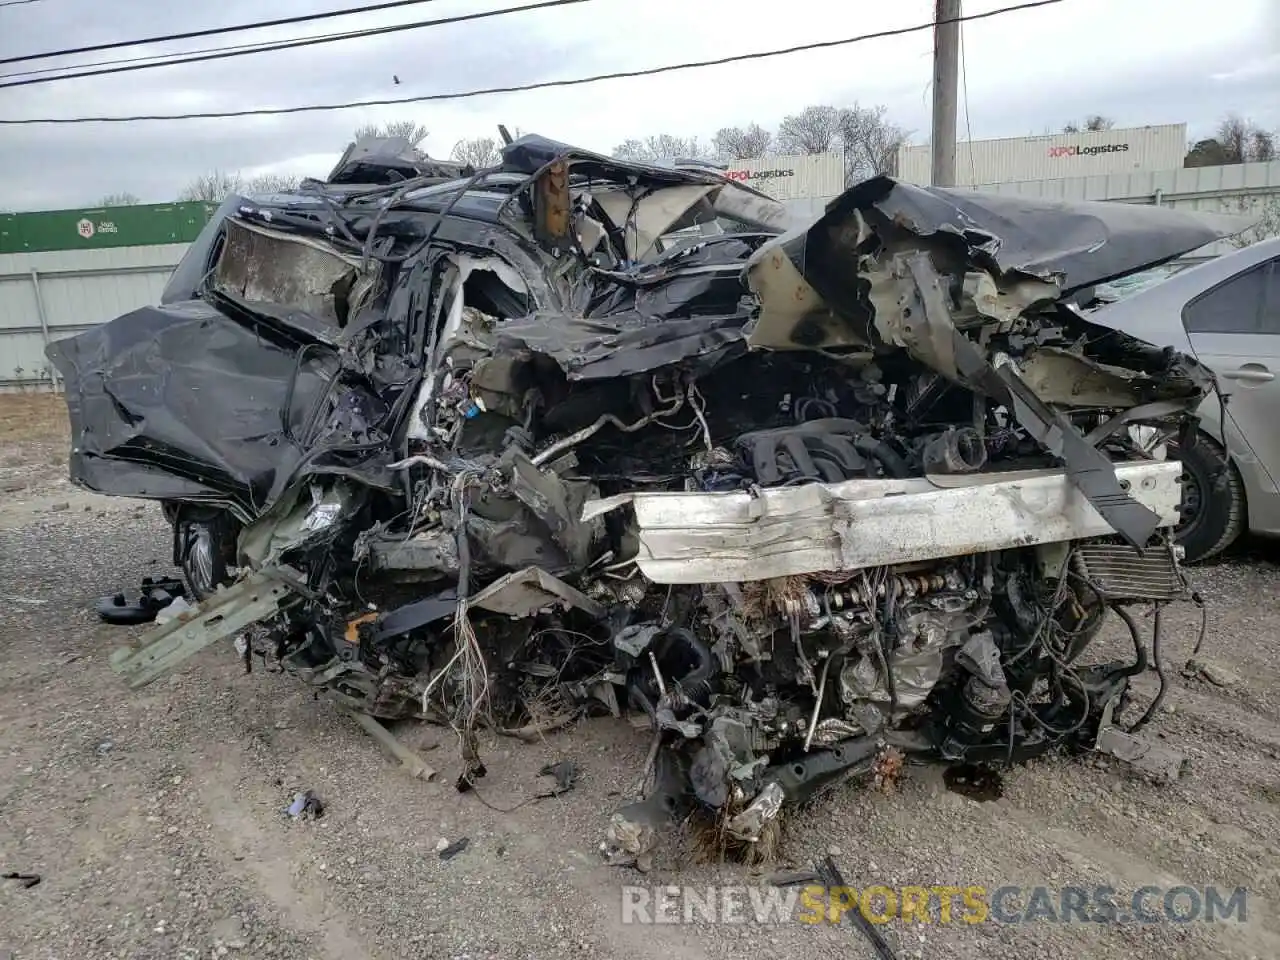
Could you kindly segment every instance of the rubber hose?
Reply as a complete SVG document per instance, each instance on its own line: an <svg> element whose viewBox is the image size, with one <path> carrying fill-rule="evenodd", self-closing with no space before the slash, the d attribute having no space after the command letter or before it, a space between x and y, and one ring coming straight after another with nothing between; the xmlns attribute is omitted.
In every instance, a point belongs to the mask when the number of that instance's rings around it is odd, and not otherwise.
<svg viewBox="0 0 1280 960"><path fill-rule="evenodd" d="M879 462L887 474L895 478L906 478L910 476L910 470L905 460L894 451L887 443L864 436L857 436L853 441L855 448L867 454Z"/></svg>

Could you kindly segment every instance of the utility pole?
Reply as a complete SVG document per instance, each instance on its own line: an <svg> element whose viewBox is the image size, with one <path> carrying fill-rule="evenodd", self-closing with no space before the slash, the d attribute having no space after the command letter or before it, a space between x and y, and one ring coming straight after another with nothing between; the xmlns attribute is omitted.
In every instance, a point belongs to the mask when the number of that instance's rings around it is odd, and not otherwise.
<svg viewBox="0 0 1280 960"><path fill-rule="evenodd" d="M931 185L947 187L955 186L958 70L959 66L959 39L961 8L961 0L935 0L933 103L931 148L932 158Z"/></svg>

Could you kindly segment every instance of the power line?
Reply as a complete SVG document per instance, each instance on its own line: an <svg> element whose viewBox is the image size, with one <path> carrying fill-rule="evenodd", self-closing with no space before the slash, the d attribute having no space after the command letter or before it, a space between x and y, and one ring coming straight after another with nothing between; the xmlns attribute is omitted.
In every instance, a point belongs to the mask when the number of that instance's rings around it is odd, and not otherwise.
<svg viewBox="0 0 1280 960"><path fill-rule="evenodd" d="M0 125L107 123L235 118L253 116L265 116L447 101L552 88L576 86L611 80L633 78L762 59L821 49L835 48L869 40L898 36L934 29L937 24L931 21L923 24L871 33L838 40L821 41L784 48L629 71L620 71L584 77L446 93L430 94L401 98L217 112L94 117L0 119ZM1063 0L1035 0L1029 2L976 14L966 15L943 22L970 22L1013 12L1049 6Z"/></svg>
<svg viewBox="0 0 1280 960"><path fill-rule="evenodd" d="M0 8L20 5L37 2L41 0L4 0L4 2L0 2Z"/></svg>
<svg viewBox="0 0 1280 960"><path fill-rule="evenodd" d="M271 27L291 25L349 15L373 12L431 2L435 0L384 0L384 2L357 7L325 12L216 28L210 28L183 33L64 49L0 59L0 65L85 53L89 53L121 48L197 38ZM35 0L11 0L11 2L35 2Z"/></svg>
<svg viewBox="0 0 1280 960"><path fill-rule="evenodd" d="M246 45L217 52L206 52L197 56L182 55L179 59L148 63L139 63L51 76L34 77L0 84L3 89L129 72L154 68L189 64L304 47L345 40L363 38L497 17L509 14L587 2L587 0L541 0L535 3L433 19L284 41L267 45Z"/></svg>
<svg viewBox="0 0 1280 960"><path fill-rule="evenodd" d="M973 142L967 84L967 59L965 51L965 31L963 23L960 27L959 46L959 59L961 71L961 80L963 95L964 114L967 140L967 150L969 158L971 185L977 187L977 177L973 151Z"/></svg>
<svg viewBox="0 0 1280 960"><path fill-rule="evenodd" d="M269 50L273 45L283 41L271 41L263 40L253 42L216 47L154 54L92 62L84 64L55 66L26 70L22 70L0 75L0 80L6 80L48 74L57 74L71 69L92 68L154 61L156 65L163 66L178 58L234 50L250 49ZM351 31L318 35L326 37L342 37L351 36Z"/></svg>

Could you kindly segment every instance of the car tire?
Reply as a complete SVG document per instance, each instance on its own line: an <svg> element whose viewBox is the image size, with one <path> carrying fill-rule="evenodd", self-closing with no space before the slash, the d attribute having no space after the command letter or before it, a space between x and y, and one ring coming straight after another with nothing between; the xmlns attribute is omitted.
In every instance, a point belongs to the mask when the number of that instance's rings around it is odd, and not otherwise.
<svg viewBox="0 0 1280 960"><path fill-rule="evenodd" d="M178 561L186 581L196 600L203 600L214 593L218 586L231 583L235 559L237 526L233 518L223 511L191 511L178 514L174 530L178 546Z"/></svg>
<svg viewBox="0 0 1280 960"><path fill-rule="evenodd" d="M1185 549L1187 562L1193 562L1210 558L1222 552L1236 540L1244 529L1246 517L1246 502L1243 480L1219 443L1201 433L1193 445L1184 452L1171 442L1169 449L1169 458L1181 460L1183 467L1182 479L1183 491L1182 519L1176 530L1176 539Z"/></svg>

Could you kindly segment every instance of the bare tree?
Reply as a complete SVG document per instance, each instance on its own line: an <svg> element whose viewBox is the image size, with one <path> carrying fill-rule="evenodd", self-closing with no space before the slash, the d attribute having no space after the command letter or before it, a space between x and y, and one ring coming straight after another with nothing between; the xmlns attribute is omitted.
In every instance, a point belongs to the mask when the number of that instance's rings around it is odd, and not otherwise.
<svg viewBox="0 0 1280 960"><path fill-rule="evenodd" d="M1249 150L1247 157L1253 162L1264 162L1277 159L1276 134L1256 127L1252 132Z"/></svg>
<svg viewBox="0 0 1280 960"><path fill-rule="evenodd" d="M746 127L725 127L720 129L711 140L718 158L722 160L749 159L763 156L768 153L773 141L773 133L753 122Z"/></svg>
<svg viewBox="0 0 1280 960"><path fill-rule="evenodd" d="M881 105L865 109L856 103L852 106L838 111L839 139L845 153L845 182L850 186L865 179L881 174L893 174L896 170L899 149L909 136L907 131L886 119L887 108Z"/></svg>
<svg viewBox="0 0 1280 960"><path fill-rule="evenodd" d="M1093 114L1086 117L1083 123L1071 122L1064 125L1062 132L1067 133L1078 133L1083 131L1098 132L1114 129L1114 120L1101 114Z"/></svg>
<svg viewBox="0 0 1280 960"><path fill-rule="evenodd" d="M355 130L354 137L357 141L364 136L385 137L400 137L406 140L415 147L419 147L429 134L429 129L421 124L411 120L402 120L389 122L381 125L371 124L363 125Z"/></svg>
<svg viewBox="0 0 1280 960"><path fill-rule="evenodd" d="M180 193L178 199L182 201L197 201L220 202L230 194L244 191L244 181L240 174L215 170L192 180Z"/></svg>
<svg viewBox="0 0 1280 960"><path fill-rule="evenodd" d="M619 159L642 162L669 159L710 159L714 152L706 145L700 143L697 137L686 138L664 133L650 136L643 139L628 139L614 148L612 155Z"/></svg>
<svg viewBox="0 0 1280 960"><path fill-rule="evenodd" d="M779 147L784 153L801 154L815 154L829 151L838 144L841 126L840 111L833 106L813 105L804 108L800 113L784 117L779 125L777 137Z"/></svg>
<svg viewBox="0 0 1280 960"><path fill-rule="evenodd" d="M265 194L291 192L297 188L299 181L299 176L287 174L263 174L250 179L247 184L247 192Z"/></svg>
<svg viewBox="0 0 1280 960"><path fill-rule="evenodd" d="M1215 139L1221 145L1223 158L1221 162L1227 164L1270 161L1277 158L1275 135L1235 112L1227 114L1219 124Z"/></svg>
<svg viewBox="0 0 1280 960"><path fill-rule="evenodd" d="M141 201L137 196L127 191L125 192L114 193L104 196L99 202L99 206L108 207L138 205Z"/></svg>
<svg viewBox="0 0 1280 960"><path fill-rule="evenodd" d="M463 163L468 164L478 169L497 165L501 160L501 150L494 138L490 137L478 137L458 141L454 146L451 152L451 159Z"/></svg>
<svg viewBox="0 0 1280 960"><path fill-rule="evenodd" d="M1251 139L1251 124L1237 113L1228 113L1219 123L1216 139L1223 147L1224 162L1231 164L1244 162L1245 154Z"/></svg>
<svg viewBox="0 0 1280 960"><path fill-rule="evenodd" d="M1246 247L1262 240L1280 236L1280 198L1253 196L1236 198L1234 209L1231 212L1256 218L1256 222L1252 227L1229 239L1229 243L1238 248Z"/></svg>

